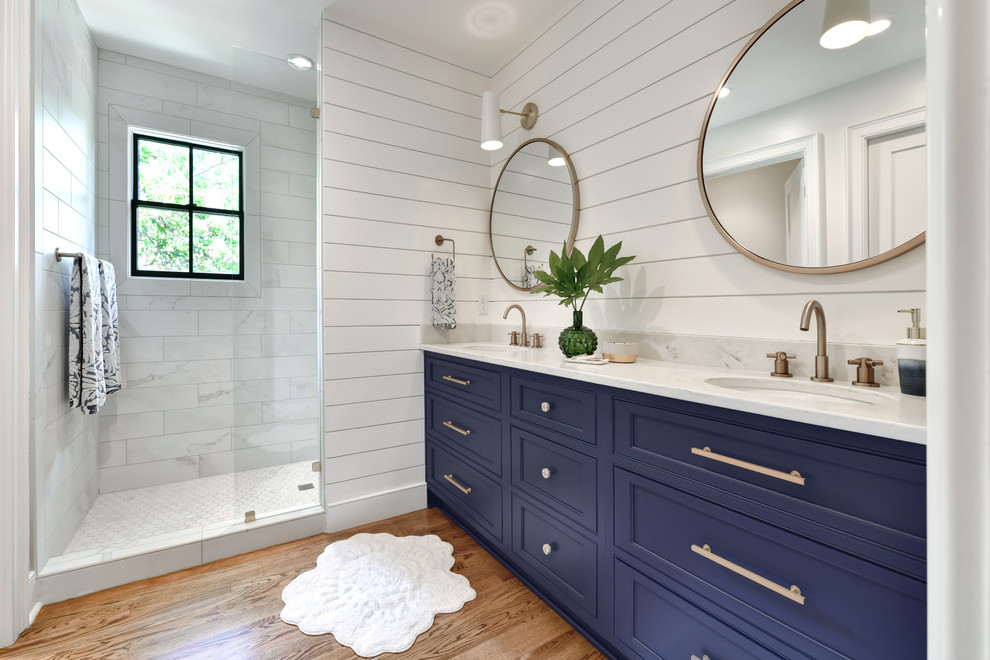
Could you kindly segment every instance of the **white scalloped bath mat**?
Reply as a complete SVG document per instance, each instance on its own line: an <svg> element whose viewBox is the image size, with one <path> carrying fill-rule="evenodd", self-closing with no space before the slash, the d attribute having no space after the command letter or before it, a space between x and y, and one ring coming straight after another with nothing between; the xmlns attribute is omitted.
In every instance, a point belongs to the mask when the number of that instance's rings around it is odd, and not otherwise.
<svg viewBox="0 0 990 660"><path fill-rule="evenodd" d="M431 627L436 614L458 611L477 595L464 576L449 572L454 563L452 546L435 535L397 537L386 533L374 534L360 533L348 539L330 544L317 559L317 567L300 575L287 585L281 595L285 604L280 618L310 635L332 633L338 642L349 647L359 656L370 657L388 652L397 654L411 647L417 636Z"/></svg>

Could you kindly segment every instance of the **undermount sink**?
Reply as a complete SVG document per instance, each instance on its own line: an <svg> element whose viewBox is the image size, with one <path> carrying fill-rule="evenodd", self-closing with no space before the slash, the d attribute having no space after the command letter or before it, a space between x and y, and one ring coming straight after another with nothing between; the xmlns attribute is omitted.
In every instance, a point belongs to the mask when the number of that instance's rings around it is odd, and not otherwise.
<svg viewBox="0 0 990 660"><path fill-rule="evenodd" d="M738 392L760 394L777 400L798 402L855 403L871 405L892 403L898 401L894 396L871 389L824 383L817 383L808 380L735 376L713 377L705 379L706 383Z"/></svg>
<svg viewBox="0 0 990 660"><path fill-rule="evenodd" d="M525 350L520 346L513 346L497 344L476 344L462 347L466 350L497 354L500 353L511 353Z"/></svg>

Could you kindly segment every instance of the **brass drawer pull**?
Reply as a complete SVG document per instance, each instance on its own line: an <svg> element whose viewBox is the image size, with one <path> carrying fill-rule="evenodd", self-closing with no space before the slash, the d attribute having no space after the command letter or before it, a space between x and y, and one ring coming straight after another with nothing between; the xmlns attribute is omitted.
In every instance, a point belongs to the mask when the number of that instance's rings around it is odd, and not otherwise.
<svg viewBox="0 0 990 660"><path fill-rule="evenodd" d="M541 474L544 479L549 479L551 475L551 471L549 468L545 467L541 470Z"/></svg>
<svg viewBox="0 0 990 660"><path fill-rule="evenodd" d="M451 429L464 436L470 435L471 431L468 429L463 429L453 424L451 419L451 421L445 421L441 424L444 426Z"/></svg>
<svg viewBox="0 0 990 660"><path fill-rule="evenodd" d="M445 380L464 386L470 386L470 380L461 380L454 377L450 375L445 375L447 376L443 376L443 380Z"/></svg>
<svg viewBox="0 0 990 660"><path fill-rule="evenodd" d="M711 448L706 446L702 449L691 447L691 453L697 455L769 476L796 484L801 485L805 485L805 478L796 470L787 473L712 452Z"/></svg>
<svg viewBox="0 0 990 660"><path fill-rule="evenodd" d="M541 408L542 412L547 413L549 412L551 407L549 402L545 401L541 403Z"/></svg>
<svg viewBox="0 0 990 660"><path fill-rule="evenodd" d="M469 487L465 487L459 483L454 479L452 474L443 474L444 478L456 487L465 494L470 494L472 489Z"/></svg>
<svg viewBox="0 0 990 660"><path fill-rule="evenodd" d="M548 556L551 554L552 548L550 544L546 543L542 545L542 549L543 553Z"/></svg>
<svg viewBox="0 0 990 660"><path fill-rule="evenodd" d="M700 546L692 544L691 550L705 558L718 564L772 591L788 598L801 605L805 604L805 598L798 587L793 585L788 589L713 553L709 545Z"/></svg>

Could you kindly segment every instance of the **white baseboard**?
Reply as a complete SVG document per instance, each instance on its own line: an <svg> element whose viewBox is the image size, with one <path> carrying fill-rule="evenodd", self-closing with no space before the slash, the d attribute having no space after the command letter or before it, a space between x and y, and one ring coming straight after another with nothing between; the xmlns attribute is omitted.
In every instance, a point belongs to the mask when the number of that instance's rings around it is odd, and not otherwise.
<svg viewBox="0 0 990 660"><path fill-rule="evenodd" d="M411 486L377 493L361 498L346 500L334 503L328 503L326 516L328 532L335 532L426 508L427 486L424 482Z"/></svg>

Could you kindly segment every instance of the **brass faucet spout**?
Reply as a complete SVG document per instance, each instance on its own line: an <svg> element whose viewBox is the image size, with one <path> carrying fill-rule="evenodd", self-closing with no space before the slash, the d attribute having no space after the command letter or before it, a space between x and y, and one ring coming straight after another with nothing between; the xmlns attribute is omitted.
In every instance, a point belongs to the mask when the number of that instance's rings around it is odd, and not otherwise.
<svg viewBox="0 0 990 660"><path fill-rule="evenodd" d="M513 309L517 309L520 313L522 319L521 336L521 342L522 346L527 347L529 346L529 338L527 332L525 312L521 306L517 304L512 304L506 308L502 319L507 319L509 312Z"/></svg>
<svg viewBox="0 0 990 660"><path fill-rule="evenodd" d="M828 382L834 381L829 376L828 359L826 347L826 322L823 307L817 300L810 300L805 306L802 312L799 328L803 331L808 331L810 327L812 311L815 315L817 334L817 347L815 376L810 379L815 381Z"/></svg>

